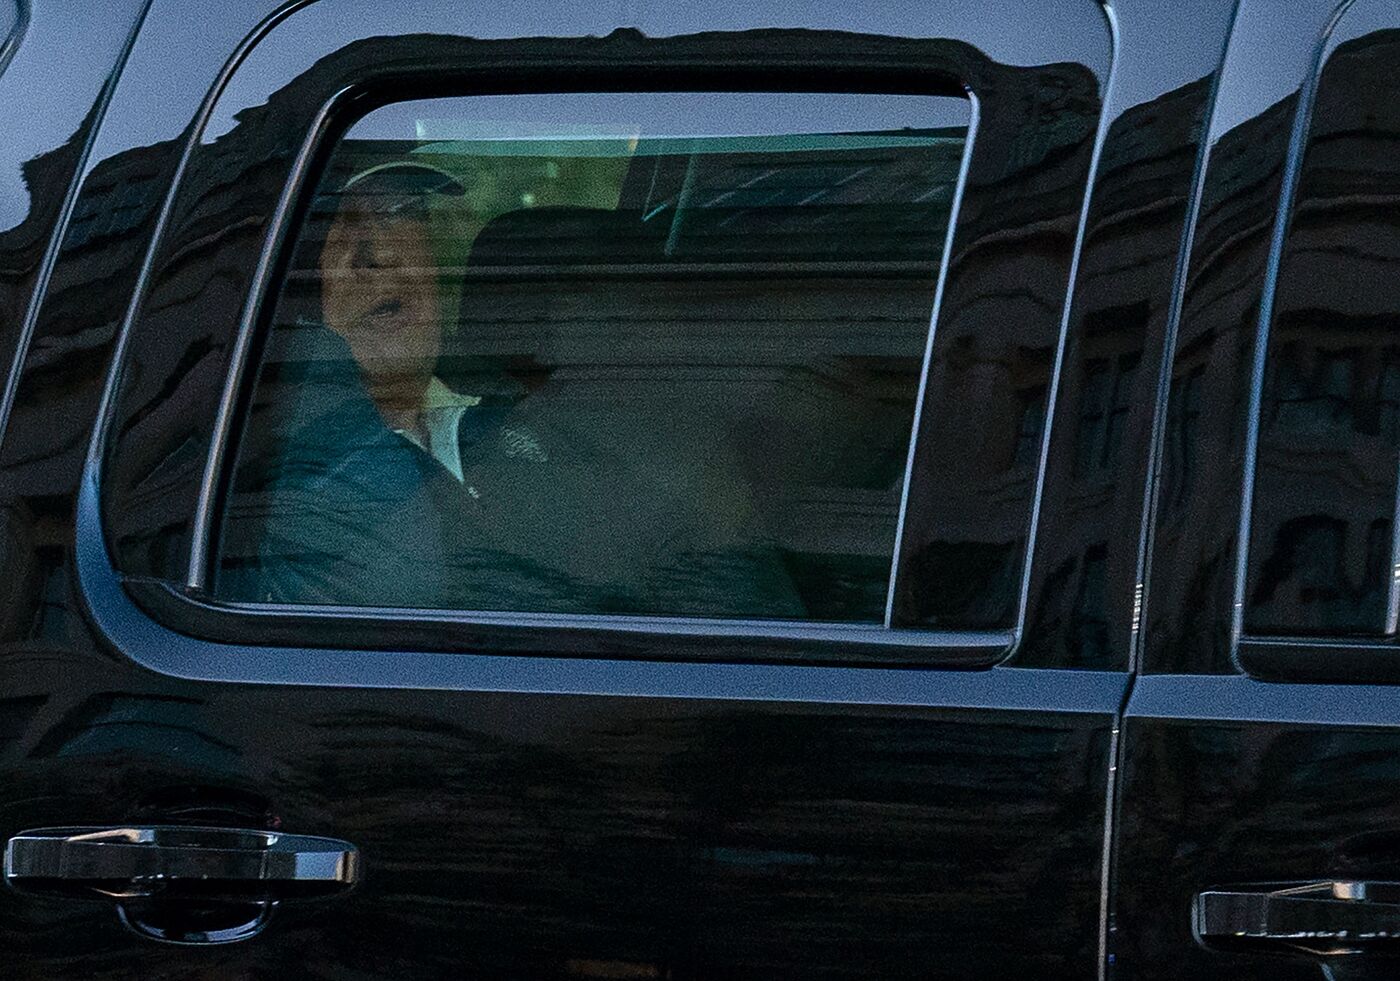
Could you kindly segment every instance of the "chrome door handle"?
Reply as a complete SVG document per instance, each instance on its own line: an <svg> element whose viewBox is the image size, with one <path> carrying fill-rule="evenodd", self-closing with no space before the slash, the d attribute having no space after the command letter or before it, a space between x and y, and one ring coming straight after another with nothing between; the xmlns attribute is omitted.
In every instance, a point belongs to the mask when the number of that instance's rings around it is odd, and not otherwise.
<svg viewBox="0 0 1400 981"><path fill-rule="evenodd" d="M274 905L281 900L332 895L350 888L360 876L360 855L353 845L332 839L235 828L173 826L48 828L25 831L9 839L4 854L4 876L9 885L22 892L55 896L115 900L124 923L143 936L177 943L214 943L247 938L262 930Z"/></svg>
<svg viewBox="0 0 1400 981"><path fill-rule="evenodd" d="M1198 937L1207 942L1275 944L1327 955L1358 953L1383 944L1400 942L1400 882L1322 880L1303 883L1278 883L1207 890L1197 895L1193 912L1193 926Z"/></svg>
<svg viewBox="0 0 1400 981"><path fill-rule="evenodd" d="M125 898L177 893L249 899L277 899L330 894L351 886L359 876L359 857L354 845L331 839L243 829L157 826L118 828L49 828L26 831L10 839L5 850L5 878L13 887L26 891Z"/></svg>

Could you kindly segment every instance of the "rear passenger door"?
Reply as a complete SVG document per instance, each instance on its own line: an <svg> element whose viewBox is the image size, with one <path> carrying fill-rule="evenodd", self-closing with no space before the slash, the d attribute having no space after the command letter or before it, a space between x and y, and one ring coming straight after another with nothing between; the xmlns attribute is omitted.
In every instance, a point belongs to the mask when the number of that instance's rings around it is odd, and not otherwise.
<svg viewBox="0 0 1400 981"><path fill-rule="evenodd" d="M1299 5L1282 18L1274 4L1242 4L1222 77L1179 336L1176 341L1146 604L1143 665L1125 717L1112 950L1118 978L1391 978L1396 972L1394 881L1400 880L1396 764L1400 741L1400 695L1396 683L1398 379L1400 166L1395 151L1400 100L1392 69L1400 49L1400 21L1392 4Z"/></svg>
<svg viewBox="0 0 1400 981"><path fill-rule="evenodd" d="M1124 698L1153 392L1202 116L1229 10L1203 1L1190 36L1129 4L1130 47L1090 0L917 9L815 4L763 13L735 5L612 15L585 6L316 3L201 13L156 0L134 42L83 175L23 373L0 458L3 500L35 533L5 559L23 581L4 617L1 834L69 827L14 843L0 926L17 977L163 976L820 977L1094 977L1101 968L1105 840L1115 720ZM406 416L392 395L413 363L432 372ZM208 848L239 853L214 875L198 864ZM1174 38L1172 69L1143 55ZM1117 58L1124 96L1104 104ZM279 847L300 857L245 863ZM1130 247L1134 276L1112 276Z"/></svg>

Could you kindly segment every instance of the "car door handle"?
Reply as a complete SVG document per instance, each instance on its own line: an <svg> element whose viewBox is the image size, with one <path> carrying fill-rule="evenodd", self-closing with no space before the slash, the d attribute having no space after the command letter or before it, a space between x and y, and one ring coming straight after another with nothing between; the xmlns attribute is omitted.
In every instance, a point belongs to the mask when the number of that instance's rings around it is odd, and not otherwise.
<svg viewBox="0 0 1400 981"><path fill-rule="evenodd" d="M173 826L48 828L26 831L9 839L5 853L4 876L11 885L23 891L112 898L127 898L177 894L270 900L331 894L352 886L360 874L357 848L341 840L244 829Z"/></svg>
<svg viewBox="0 0 1400 981"><path fill-rule="evenodd" d="M25 831L9 839L4 854L5 881L19 891L34 894L115 901L123 923L143 937L183 944L219 943L249 938L263 929L273 908L280 900L329 896L347 889L358 881L361 862L355 846L333 839L236 828L173 826L48 828Z"/></svg>
<svg viewBox="0 0 1400 981"><path fill-rule="evenodd" d="M1198 937L1209 943L1283 945L1328 955L1362 952L1380 945L1400 941L1400 882L1324 880L1300 883L1277 883L1206 890L1197 895L1193 912L1193 926Z"/></svg>

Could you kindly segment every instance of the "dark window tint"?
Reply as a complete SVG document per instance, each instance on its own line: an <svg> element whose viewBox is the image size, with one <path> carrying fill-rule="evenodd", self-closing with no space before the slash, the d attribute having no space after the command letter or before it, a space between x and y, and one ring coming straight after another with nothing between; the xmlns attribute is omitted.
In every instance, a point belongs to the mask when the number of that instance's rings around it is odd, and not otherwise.
<svg viewBox="0 0 1400 981"><path fill-rule="evenodd" d="M1379 635L1395 631L1395 544L1392 533L1400 458L1397 423L1400 394L1400 226L1400 106L1393 97L1394 66L1400 54L1400 32L1385 31L1341 43L1329 60L1319 87L1278 283L1262 400L1244 626L1256 634Z"/></svg>
<svg viewBox="0 0 1400 981"><path fill-rule="evenodd" d="M356 122L333 149L290 248L225 510L216 591L224 599L258 602L576 613L714 616L879 622L884 618L915 406L941 260L966 137L968 103L959 99L878 95L660 93L520 95L427 100L389 105ZM1026 442L1039 441L1040 417L1025 421Z"/></svg>

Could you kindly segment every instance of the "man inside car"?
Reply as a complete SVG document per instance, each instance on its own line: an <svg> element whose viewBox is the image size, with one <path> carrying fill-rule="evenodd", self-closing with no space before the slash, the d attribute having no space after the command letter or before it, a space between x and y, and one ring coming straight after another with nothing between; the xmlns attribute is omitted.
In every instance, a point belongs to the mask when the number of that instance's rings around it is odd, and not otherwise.
<svg viewBox="0 0 1400 981"><path fill-rule="evenodd" d="M560 612L796 616L802 613L776 557L742 540L750 503L736 464L706 413L642 404L622 392L579 383L558 371L532 395L506 371L479 357L467 378L442 378L445 339L470 347L472 324L457 324L452 310L461 271L441 268L434 242L445 223L457 235L479 230L463 205L461 183L441 170L412 161L372 167L345 180L331 206L316 265L320 313L274 330L259 391L266 438L245 437L244 488L265 503L237 533L254 560L225 568L219 590L230 598L291 604Z"/></svg>

